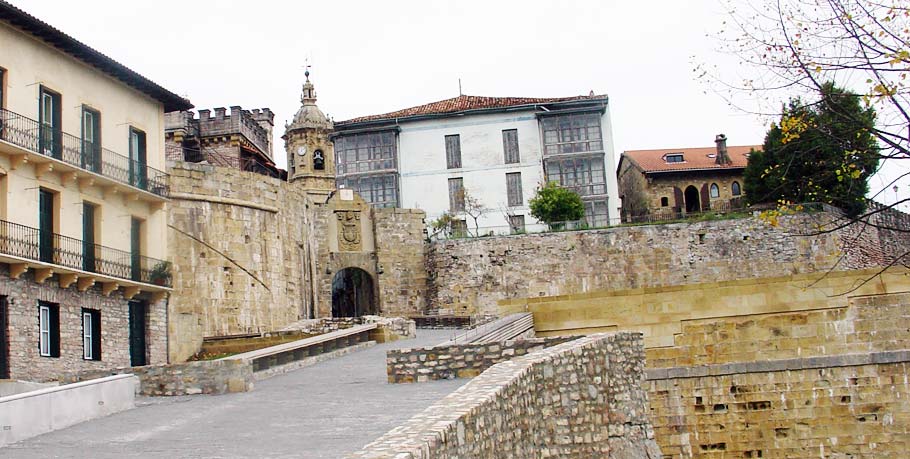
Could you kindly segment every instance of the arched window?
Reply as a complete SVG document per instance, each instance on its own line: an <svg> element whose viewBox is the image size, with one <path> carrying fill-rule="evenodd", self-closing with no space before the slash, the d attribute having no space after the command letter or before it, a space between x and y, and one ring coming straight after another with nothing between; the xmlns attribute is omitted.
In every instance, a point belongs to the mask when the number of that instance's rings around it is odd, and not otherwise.
<svg viewBox="0 0 910 459"><path fill-rule="evenodd" d="M719 196L719 188L717 184L713 182L710 186L710 197L713 198L718 198Z"/></svg>
<svg viewBox="0 0 910 459"><path fill-rule="evenodd" d="M740 196L741 194L741 189L740 184L736 181L734 181L731 186L732 195L735 196Z"/></svg>
<svg viewBox="0 0 910 459"><path fill-rule="evenodd" d="M668 207L669 203L668 197L661 197L661 201L660 199L661 205L663 207Z"/></svg>

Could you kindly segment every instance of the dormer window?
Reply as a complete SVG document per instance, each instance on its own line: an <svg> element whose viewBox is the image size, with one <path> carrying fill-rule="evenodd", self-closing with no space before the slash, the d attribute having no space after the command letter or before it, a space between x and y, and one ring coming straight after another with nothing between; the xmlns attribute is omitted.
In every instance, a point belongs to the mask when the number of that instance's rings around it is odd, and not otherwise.
<svg viewBox="0 0 910 459"><path fill-rule="evenodd" d="M684 156L683 153L671 153L673 154L668 154L664 156L664 158L665 162L670 163L680 163L685 162Z"/></svg>

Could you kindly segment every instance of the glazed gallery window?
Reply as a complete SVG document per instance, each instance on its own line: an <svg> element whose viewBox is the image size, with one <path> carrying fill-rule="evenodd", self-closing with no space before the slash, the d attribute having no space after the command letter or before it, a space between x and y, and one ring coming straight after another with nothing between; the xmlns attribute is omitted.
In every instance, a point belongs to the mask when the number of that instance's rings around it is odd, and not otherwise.
<svg viewBox="0 0 910 459"><path fill-rule="evenodd" d="M352 189L357 193L368 203L375 207L398 207L397 175L393 173L385 173L381 174L371 174L342 178L337 181L340 187Z"/></svg>
<svg viewBox="0 0 910 459"><path fill-rule="evenodd" d="M601 126L601 115L597 113L578 113L555 116L549 116L542 119L544 142L544 156L570 153L593 152L603 151L603 146Z"/></svg>
<svg viewBox="0 0 910 459"><path fill-rule="evenodd" d="M39 352L41 356L48 357L60 357L60 338L59 315L59 305L43 301L39 301L38 305L39 321Z"/></svg>
<svg viewBox="0 0 910 459"><path fill-rule="evenodd" d="M548 161L546 165L547 181L556 181L562 186L572 189L582 196L606 194L603 157L588 157L586 158L561 158Z"/></svg>
<svg viewBox="0 0 910 459"><path fill-rule="evenodd" d="M83 358L86 360L101 360L101 324L100 311L89 309L82 309L83 343Z"/></svg>
<svg viewBox="0 0 910 459"><path fill-rule="evenodd" d="M336 171L339 176L377 171L388 171L396 168L396 133L392 131L359 134L340 137L335 139Z"/></svg>
<svg viewBox="0 0 910 459"><path fill-rule="evenodd" d="M713 182L710 186L710 197L713 198L718 198L719 196L719 188L717 184Z"/></svg>
<svg viewBox="0 0 910 459"><path fill-rule="evenodd" d="M731 186L731 191L733 196L740 196L742 193L740 185L737 181L734 181Z"/></svg>

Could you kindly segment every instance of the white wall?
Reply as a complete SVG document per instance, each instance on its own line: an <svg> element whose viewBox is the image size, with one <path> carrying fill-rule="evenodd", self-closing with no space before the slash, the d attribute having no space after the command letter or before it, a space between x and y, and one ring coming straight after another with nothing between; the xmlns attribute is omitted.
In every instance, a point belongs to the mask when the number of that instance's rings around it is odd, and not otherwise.
<svg viewBox="0 0 910 459"><path fill-rule="evenodd" d="M499 227L507 232L508 223L500 209L507 206L506 173L521 172L522 178L523 206L515 209L516 213L524 215L527 226L534 223L527 206L542 178L541 145L538 123L533 111L526 111L450 118L413 122L402 124L399 136L400 206L406 208L420 208L427 212L427 222L434 220L449 209L448 179L462 177L467 191L490 209L479 220L480 227ZM521 163L505 164L503 147L502 130L517 129ZM446 169L445 135L460 134L462 169ZM469 228L474 227L473 219L467 217Z"/></svg>
<svg viewBox="0 0 910 459"><path fill-rule="evenodd" d="M67 427L82 422L133 408L136 389L139 383L138 377L130 375L116 375L83 382L38 390L0 398L0 447L38 435Z"/></svg>

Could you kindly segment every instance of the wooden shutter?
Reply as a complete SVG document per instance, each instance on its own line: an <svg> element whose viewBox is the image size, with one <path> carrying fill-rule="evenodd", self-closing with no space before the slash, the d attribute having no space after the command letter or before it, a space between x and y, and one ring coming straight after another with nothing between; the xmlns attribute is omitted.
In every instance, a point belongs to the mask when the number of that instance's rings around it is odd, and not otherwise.
<svg viewBox="0 0 910 459"><path fill-rule="evenodd" d="M445 141L447 164L447 168L451 169L456 168L462 168L460 145L460 135L449 135L445 136Z"/></svg>
<svg viewBox="0 0 910 459"><path fill-rule="evenodd" d="M517 135L517 129L502 130L503 137L504 161L507 164L516 163L520 163L520 156Z"/></svg>
<svg viewBox="0 0 910 459"><path fill-rule="evenodd" d="M674 187L674 210L680 213L685 206L685 202L684 197L682 190L678 187Z"/></svg>
<svg viewBox="0 0 910 459"><path fill-rule="evenodd" d="M102 345L101 334L101 315L100 311L94 310L91 312L92 322L91 327L92 325L92 354L93 360L101 360Z"/></svg>
<svg viewBox="0 0 910 459"><path fill-rule="evenodd" d="M53 357L60 357L60 326L59 305L53 304L48 304L49 314L49 345L50 355Z"/></svg>
<svg viewBox="0 0 910 459"><path fill-rule="evenodd" d="M709 185L706 183L702 185L700 192L701 196L701 210L705 211L710 209L710 198Z"/></svg>
<svg viewBox="0 0 910 459"><path fill-rule="evenodd" d="M509 206L521 206L523 203L521 180L521 173L506 173L507 185L507 198Z"/></svg>

